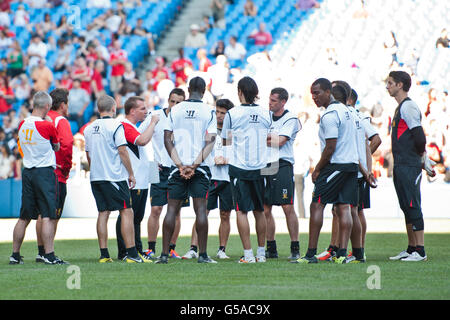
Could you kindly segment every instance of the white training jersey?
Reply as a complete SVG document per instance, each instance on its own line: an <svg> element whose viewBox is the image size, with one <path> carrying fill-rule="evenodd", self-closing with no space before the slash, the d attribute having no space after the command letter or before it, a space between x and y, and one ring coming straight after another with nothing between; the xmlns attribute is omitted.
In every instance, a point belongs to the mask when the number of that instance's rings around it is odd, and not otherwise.
<svg viewBox="0 0 450 320"><path fill-rule="evenodd" d="M325 111L320 120L319 129L319 137L321 145L321 151L323 152L327 139L337 139L336 148L329 163L343 164L352 163L359 164L359 155L357 145L357 130L354 118L346 106L339 102L335 101L330 104Z"/></svg>
<svg viewBox="0 0 450 320"><path fill-rule="evenodd" d="M229 164L243 170L257 170L266 167L268 162L268 157L267 136L272 123L271 112L262 108L261 106L253 104L244 104L230 109L225 116L222 130L221 137L225 139L229 139L231 134L233 155L230 157Z"/></svg>
<svg viewBox="0 0 450 320"><path fill-rule="evenodd" d="M214 147L212 151L208 157L206 162L207 162L211 172L211 180L224 181L230 181L228 169L228 165L216 165L213 158L221 156L227 159L229 159L231 155L231 146L224 146L222 139L220 136L222 131L221 129L217 129L217 135Z"/></svg>
<svg viewBox="0 0 450 320"><path fill-rule="evenodd" d="M123 124L118 120L107 117L96 120L85 128L84 132L85 138L85 149L89 154L91 160L90 177L90 181L123 181L128 179L128 173L122 162L118 152L118 147L123 146L127 146Z"/></svg>
<svg viewBox="0 0 450 320"><path fill-rule="evenodd" d="M57 143L59 142L56 129L52 122L47 121L35 116L30 116L23 120L19 125L18 137L20 149L23 154L23 163L25 168L53 167L56 170L56 158L55 153L52 147L52 143Z"/></svg>
<svg viewBox="0 0 450 320"><path fill-rule="evenodd" d="M176 108L172 108L167 121L166 120L164 130L173 132L174 140L174 145L182 164L187 165L193 164L195 160L201 152L205 145L206 134L217 134L217 127L215 111L212 107L199 100L188 99L176 105ZM205 160L200 164L205 166Z"/></svg>
<svg viewBox="0 0 450 320"><path fill-rule="evenodd" d="M371 124L371 120L370 116L365 115L359 112L357 112L358 115L361 120L361 125L363 128L365 134L365 138L370 140L372 137L378 134L377 132ZM367 141L364 141L364 145L362 142L357 144L360 148L364 147L365 148L361 150L364 150L363 154L365 155L367 151L366 146ZM367 163L367 157L364 157L363 161L361 163L367 171L368 168Z"/></svg>
<svg viewBox="0 0 450 320"><path fill-rule="evenodd" d="M155 127L153 136L152 137L152 144L154 156L154 160L164 167L171 167L173 164L173 162L166 150L164 143L164 128L167 126L166 123L169 119L165 112L166 109L159 109L154 111L153 110L153 114L159 115L159 120Z"/></svg>
<svg viewBox="0 0 450 320"><path fill-rule="evenodd" d="M135 177L136 181L135 189L148 189L150 176L149 169L150 171L149 162L144 147L136 145L136 141L143 131L148 127L149 121L146 120L152 117L149 115L139 128L127 119L124 119L122 122L124 129L125 136L128 145L127 149Z"/></svg>
<svg viewBox="0 0 450 320"><path fill-rule="evenodd" d="M276 147L269 147L269 163L278 161L280 159L285 160L293 164L295 163L293 146L298 132L301 130L301 124L299 119L290 111L286 110L281 117L276 117L272 114L272 124L270 128L270 132L279 136L284 136L288 138L288 141L282 146L280 148Z"/></svg>

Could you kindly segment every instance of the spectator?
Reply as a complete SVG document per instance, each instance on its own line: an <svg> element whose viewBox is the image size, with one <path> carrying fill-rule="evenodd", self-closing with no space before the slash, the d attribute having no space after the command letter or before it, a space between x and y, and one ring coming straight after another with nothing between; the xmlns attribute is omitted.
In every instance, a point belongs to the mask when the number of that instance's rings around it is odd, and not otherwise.
<svg viewBox="0 0 450 320"><path fill-rule="evenodd" d="M30 22L30 17L25 8L23 4L19 4L19 5L16 12L15 11L14 20L14 25L17 27L28 27Z"/></svg>
<svg viewBox="0 0 450 320"><path fill-rule="evenodd" d="M37 9L41 8L45 8L47 4L47 1L45 0L28 0L26 1L31 8L37 8Z"/></svg>
<svg viewBox="0 0 450 320"><path fill-rule="evenodd" d="M210 22L210 16L206 15L203 15L202 21L199 27L199 31L205 34L207 34L209 30L213 28L212 24Z"/></svg>
<svg viewBox="0 0 450 320"><path fill-rule="evenodd" d="M12 47L12 51L9 53L7 58L8 64L7 74L11 79L16 77L24 72L24 57L20 43L17 40L13 42Z"/></svg>
<svg viewBox="0 0 450 320"><path fill-rule="evenodd" d="M64 38L59 38L57 44L58 48L57 53L57 55L54 67L54 71L57 72L65 71L70 66L71 62L71 61L70 57L73 50L73 46L67 42Z"/></svg>
<svg viewBox="0 0 450 320"><path fill-rule="evenodd" d="M139 18L134 29L132 29L132 34L142 36L147 38L148 46L150 52L150 56L155 54L155 46L153 38L153 34L143 27L143 19Z"/></svg>
<svg viewBox="0 0 450 320"><path fill-rule="evenodd" d="M235 36L231 36L229 40L229 44L225 49L225 55L229 61L231 66L232 65L233 65L235 61L239 61L239 62L243 61L246 55L246 51L245 47L241 44L237 42L237 38Z"/></svg>
<svg viewBox="0 0 450 320"><path fill-rule="evenodd" d="M46 66L46 61L44 58L40 59L38 65L33 71L31 77L34 83L33 87L34 91L43 91L47 92L49 89L53 81L53 74L51 70Z"/></svg>
<svg viewBox="0 0 450 320"><path fill-rule="evenodd" d="M12 0L2 0L4 1L0 2L0 11L9 12L10 10L10 4Z"/></svg>
<svg viewBox="0 0 450 320"><path fill-rule="evenodd" d="M173 61L171 67L172 71L175 75L175 86L177 87L181 84L186 82L188 77L185 71L186 67L192 67L192 62L188 59L184 57L184 49L182 48L178 48L179 58Z"/></svg>
<svg viewBox="0 0 450 320"><path fill-rule="evenodd" d="M136 73L133 69L133 66L131 62L127 62L125 65L125 71L123 77L123 82L128 81L129 81L137 85L138 86L140 86L140 81L137 77Z"/></svg>
<svg viewBox="0 0 450 320"><path fill-rule="evenodd" d="M208 59L206 50L202 48L199 48L197 52L197 57L199 61L199 66L198 70L201 72L207 72L209 68L212 64L210 60Z"/></svg>
<svg viewBox="0 0 450 320"><path fill-rule="evenodd" d="M29 59L29 65L30 70L34 70L33 69L38 63L40 59L45 59L47 54L48 50L46 45L36 33L32 37L31 42L27 50L28 55Z"/></svg>
<svg viewBox="0 0 450 320"><path fill-rule="evenodd" d="M258 46L266 46L272 43L272 37L270 33L266 31L266 27L265 23L261 22L259 25L259 27L258 31L251 34L248 38L253 39L254 39L254 44Z"/></svg>
<svg viewBox="0 0 450 320"><path fill-rule="evenodd" d="M56 29L55 32L57 35L61 35L64 34L67 30L69 25L68 25L67 21L67 17L66 15L62 15L59 21Z"/></svg>
<svg viewBox="0 0 450 320"><path fill-rule="evenodd" d="M124 0L123 2L123 6L126 8L132 8L141 7L142 5L142 4L141 0Z"/></svg>
<svg viewBox="0 0 450 320"><path fill-rule="evenodd" d="M95 8L110 9L111 7L111 1L109 0L87 0L86 4L86 8Z"/></svg>
<svg viewBox="0 0 450 320"><path fill-rule="evenodd" d="M110 82L110 89L114 94L118 91L122 82L122 78L125 71L125 64L128 60L127 54L125 50L121 49L121 44L119 40L115 40L113 43L113 47L110 56L109 63L112 67Z"/></svg>
<svg viewBox="0 0 450 320"><path fill-rule="evenodd" d="M214 21L214 25L216 28L225 29L226 24L225 19L225 12L226 0L212 0L210 7L211 7L213 19Z"/></svg>
<svg viewBox="0 0 450 320"><path fill-rule="evenodd" d="M190 32L187 36L185 40L184 47L197 48L203 47L206 46L207 42L206 37L204 34L199 32L200 27L196 24L192 24L190 27Z"/></svg>
<svg viewBox="0 0 450 320"><path fill-rule="evenodd" d="M149 111L155 110L155 107L159 105L160 103L160 98L156 91L152 89L154 88L153 87L151 83L148 83L145 90L144 89L143 98L144 98L146 107L150 110Z"/></svg>
<svg viewBox="0 0 450 320"><path fill-rule="evenodd" d="M244 14L245 16L256 17L258 13L258 8L256 4L251 0L247 0L245 4L244 5Z"/></svg>
<svg viewBox="0 0 450 320"><path fill-rule="evenodd" d="M9 27L11 23L10 18L8 14L8 12L4 11L0 11L0 27Z"/></svg>
<svg viewBox="0 0 450 320"><path fill-rule="evenodd" d="M6 30L1 30L0 33L0 51L6 51L10 48L13 43L12 39L8 37L5 31Z"/></svg>
<svg viewBox="0 0 450 320"><path fill-rule="evenodd" d="M306 10L304 11L314 8L320 8L320 4L315 0L298 0L295 5L296 9L299 10Z"/></svg>
<svg viewBox="0 0 450 320"><path fill-rule="evenodd" d="M70 44L75 44L75 43L78 39L76 32L74 30L74 26L69 24L66 29L66 31L60 36Z"/></svg>
<svg viewBox="0 0 450 320"><path fill-rule="evenodd" d="M18 128L20 122L17 116L17 113L15 109L13 108L12 108L7 111L7 114L11 122L11 127L14 128Z"/></svg>
<svg viewBox="0 0 450 320"><path fill-rule="evenodd" d="M91 84L93 73L92 69L91 69L87 66L86 61L83 57L79 57L75 60L74 67L72 70L71 75L72 80L76 80L76 79L80 80L81 84L81 88L85 90L90 96L91 92Z"/></svg>
<svg viewBox="0 0 450 320"><path fill-rule="evenodd" d="M41 25L42 25L42 29L44 34L44 38L46 38L49 34L51 32L56 30L56 25L51 19L51 17L49 13L45 13L44 18L44 20Z"/></svg>
<svg viewBox="0 0 450 320"><path fill-rule="evenodd" d="M155 58L156 66L152 71L152 83L154 90L157 90L158 85L160 81L165 79L169 79L169 69L165 66L166 62L167 61L165 57L159 57Z"/></svg>
<svg viewBox="0 0 450 320"><path fill-rule="evenodd" d="M11 82L11 88L13 89L15 97L19 100L26 100L30 98L31 92L31 87L28 78L26 74L23 73L16 78L14 78Z"/></svg>
<svg viewBox="0 0 450 320"><path fill-rule="evenodd" d="M12 104L15 98L14 93L12 89L9 85L8 80L6 76L0 76L0 114L2 114L8 111L12 106Z"/></svg>
<svg viewBox="0 0 450 320"><path fill-rule="evenodd" d="M102 74L104 70L104 64L102 60L96 60L95 65L93 73L91 85L92 87L92 92L97 100L100 96L105 94L105 92L103 84L103 78Z"/></svg>
<svg viewBox="0 0 450 320"><path fill-rule="evenodd" d="M446 29L444 29L446 28L442 29L440 36L437 40L436 43L436 48L449 48L450 40L448 36L448 33Z"/></svg>
<svg viewBox="0 0 450 320"><path fill-rule="evenodd" d="M57 87L60 88L64 88L69 90L72 88L73 82L70 76L69 72L65 71L62 75L60 80L58 82Z"/></svg>
<svg viewBox="0 0 450 320"><path fill-rule="evenodd" d="M123 18L119 15L118 11L115 11L111 9L108 12L107 18L105 20L105 25L104 25L107 29L113 33L119 33L120 28L123 22Z"/></svg>
<svg viewBox="0 0 450 320"><path fill-rule="evenodd" d="M225 51L225 45L223 40L219 40L211 49L210 54L217 58L220 55L224 55Z"/></svg>
<svg viewBox="0 0 450 320"><path fill-rule="evenodd" d="M388 37L384 43L384 47L387 53L391 55L392 59L391 62L390 67L393 67L394 63L397 65L398 65L398 60L397 56L398 48L398 43L395 35L393 31L390 31L390 36Z"/></svg>
<svg viewBox="0 0 450 320"><path fill-rule="evenodd" d="M99 59L100 55L94 43L92 41L87 44L87 48L86 57L85 55L87 65L91 68L95 67L94 66L95 61L96 61Z"/></svg>
<svg viewBox="0 0 450 320"><path fill-rule="evenodd" d="M12 156L8 147L6 144L0 144L0 179L7 179L12 177L13 176L13 172L14 156Z"/></svg>
<svg viewBox="0 0 450 320"><path fill-rule="evenodd" d="M227 86L229 75L229 70L228 66L227 59L224 55L219 55L216 60L216 64L212 65L208 70L208 73L211 80L211 86L210 91L213 96L215 101L220 98L224 95L226 86Z"/></svg>
<svg viewBox="0 0 450 320"><path fill-rule="evenodd" d="M68 119L71 120L76 121L78 125L78 129L82 127L84 123L83 118L84 112L89 104L90 102L90 98L88 94L85 90L81 88L81 81L78 79L74 79L72 88L69 92L69 115Z"/></svg>

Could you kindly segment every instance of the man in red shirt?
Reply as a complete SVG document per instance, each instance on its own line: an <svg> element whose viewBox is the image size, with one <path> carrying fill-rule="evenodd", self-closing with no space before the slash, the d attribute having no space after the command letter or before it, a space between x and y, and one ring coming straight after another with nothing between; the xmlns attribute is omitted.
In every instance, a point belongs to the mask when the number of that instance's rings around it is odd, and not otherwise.
<svg viewBox="0 0 450 320"><path fill-rule="evenodd" d="M175 86L177 87L187 81L188 77L185 72L185 68L188 67L193 67L192 62L184 57L184 50L183 48L179 48L178 53L179 51L179 59L177 59L172 62L171 68L176 78L175 82Z"/></svg>
<svg viewBox="0 0 450 320"><path fill-rule="evenodd" d="M259 31L249 36L248 38L254 39L254 44L258 46L264 46L268 45L272 43L272 37L270 33L265 31L265 23L261 22L259 25Z"/></svg>
<svg viewBox="0 0 450 320"><path fill-rule="evenodd" d="M125 50L121 49L121 44L119 40L114 40L110 56L110 60L109 62L112 67L110 83L110 89L114 94L120 89L120 85L122 81L122 77L125 72L125 65L128 60L127 53Z"/></svg>
<svg viewBox="0 0 450 320"><path fill-rule="evenodd" d="M75 62L75 67L71 75L72 80L76 80L76 79L80 80L81 84L81 88L83 89L90 95L92 91L91 84L93 73L92 69L91 69L87 66L86 61L83 57L78 57Z"/></svg>
<svg viewBox="0 0 450 320"><path fill-rule="evenodd" d="M56 167L55 172L58 181L57 188L57 195L56 214L57 218L53 235L55 235L58 222L63 210L67 189L66 185L72 165L72 158L73 138L70 125L66 118L68 115L68 97L69 93L68 89L58 88L50 92L52 103L51 109L47 114L51 119L56 129L60 145L59 151L55 152L56 160ZM44 262L44 242L42 236L42 219L40 216L37 221L36 226L38 249L38 254L36 258L36 262Z"/></svg>
<svg viewBox="0 0 450 320"><path fill-rule="evenodd" d="M102 60L97 60L95 63L91 85L94 94L97 99L102 95L106 93L105 92L103 84L103 79L102 75L104 68L104 64Z"/></svg>
<svg viewBox="0 0 450 320"><path fill-rule="evenodd" d="M167 67L165 67L166 62L166 58L164 57L158 57L155 59L156 65L156 66L152 71L152 82L154 90L157 90L157 87L160 81L165 79L169 79L169 71Z"/></svg>

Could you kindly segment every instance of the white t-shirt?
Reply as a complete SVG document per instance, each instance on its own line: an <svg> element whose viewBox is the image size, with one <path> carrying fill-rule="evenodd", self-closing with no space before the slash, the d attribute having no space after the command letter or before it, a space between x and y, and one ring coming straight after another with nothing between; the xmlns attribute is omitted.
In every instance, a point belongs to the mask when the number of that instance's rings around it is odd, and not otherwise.
<svg viewBox="0 0 450 320"><path fill-rule="evenodd" d="M164 109L160 109L153 111L153 113L159 115L159 120L155 127L154 132L152 138L152 143L154 156L154 160L164 167L171 167L173 164L173 162L168 154L164 144L164 129L167 125L166 122L169 118L165 113Z"/></svg>
<svg viewBox="0 0 450 320"><path fill-rule="evenodd" d="M111 15L105 22L107 27L112 33L116 33L119 29L122 19L120 16L116 15Z"/></svg>
<svg viewBox="0 0 450 320"><path fill-rule="evenodd" d="M52 147L51 143L58 143L57 131L53 123L42 119L41 117L31 116L22 121L19 127L18 135L20 147L23 153L23 163L25 168L47 167L51 166L56 169L56 160L55 153Z"/></svg>
<svg viewBox="0 0 450 320"><path fill-rule="evenodd" d="M275 134L279 136L284 136L288 138L288 140L281 148L275 147L269 147L269 162L273 162L277 161L281 159L285 160L293 164L295 163L293 146L298 132L301 130L301 124L299 120L296 115L291 112L286 110L282 117L277 120L275 120L272 114L272 125L270 129L270 133Z"/></svg>
<svg viewBox="0 0 450 320"><path fill-rule="evenodd" d="M32 66L36 65L41 58L45 58L47 54L48 48L46 44L44 42L40 41L40 42L36 44L32 42L30 44L27 50L28 54L36 54L40 56L32 56L29 61L29 65Z"/></svg>
<svg viewBox="0 0 450 320"><path fill-rule="evenodd" d="M195 160L202 150L205 145L205 137L207 133L212 134L217 134L217 127L215 111L212 107L199 100L189 100L189 99L176 105L176 107L171 109L168 121L166 121L164 130L172 131L174 136L174 145L182 164L187 165L193 164ZM201 165L206 165L204 160Z"/></svg>
<svg viewBox="0 0 450 320"><path fill-rule="evenodd" d="M226 57L230 60L240 60L244 58L246 54L246 50L244 46L242 44L238 43L236 43L234 48L230 45L226 46L225 49L224 53Z"/></svg>
<svg viewBox="0 0 450 320"><path fill-rule="evenodd" d="M90 177L90 181L126 181L128 178L128 173L121 160L118 151L118 147L127 145L123 125L119 120L107 117L96 120L87 126L84 132L85 138L85 151L88 152L91 160Z"/></svg>
<svg viewBox="0 0 450 320"><path fill-rule="evenodd" d="M23 27L27 26L30 20L28 13L24 10L20 9L16 11L14 18L14 25Z"/></svg>
<svg viewBox="0 0 450 320"><path fill-rule="evenodd" d="M122 122L124 129L126 139L128 143L128 147L127 148L132 167L135 174L136 184L135 189L148 189L149 183L149 161L146 153L143 146L136 145L136 141L142 132L149 126L145 124L149 124L147 119L151 119L151 115L149 115L139 128L127 119L124 119Z"/></svg>
<svg viewBox="0 0 450 320"><path fill-rule="evenodd" d="M228 169L228 165L216 165L213 158L221 156L229 160L231 153L231 146L223 146L223 142L220 136L222 130L217 129L218 133L215 142L214 148L208 157L206 162L207 162L210 168L211 174L211 180L224 181L230 181Z"/></svg>
<svg viewBox="0 0 450 320"><path fill-rule="evenodd" d="M222 130L221 137L225 139L229 139L231 134L232 144L232 155L229 160L229 164L243 170L257 170L266 167L268 158L267 136L272 123L271 112L264 109L260 106L253 104L251 105L243 105L237 106L229 110L225 116Z"/></svg>
<svg viewBox="0 0 450 320"><path fill-rule="evenodd" d="M406 100L408 101L404 101L401 107L400 111L401 119L403 119L406 123L409 129L410 130L416 127L422 126L421 125L421 112L419 108L415 102L411 100Z"/></svg>
<svg viewBox="0 0 450 320"><path fill-rule="evenodd" d="M336 148L329 163L344 164L352 163L359 164L359 155L357 145L357 131L355 121L347 107L341 103L335 102L328 106L325 112L320 119L319 132L319 136L321 144L321 151L323 152L327 139L337 139Z"/></svg>

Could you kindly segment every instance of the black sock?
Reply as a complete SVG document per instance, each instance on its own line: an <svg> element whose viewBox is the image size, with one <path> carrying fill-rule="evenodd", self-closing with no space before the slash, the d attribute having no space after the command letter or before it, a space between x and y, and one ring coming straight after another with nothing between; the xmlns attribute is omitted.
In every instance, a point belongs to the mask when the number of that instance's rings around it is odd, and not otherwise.
<svg viewBox="0 0 450 320"><path fill-rule="evenodd" d="M110 258L109 252L107 248L100 248L101 256L101 257L106 258Z"/></svg>
<svg viewBox="0 0 450 320"><path fill-rule="evenodd" d="M47 260L52 261L56 260L55 259L55 257L54 252L50 252L52 253L45 254L44 256Z"/></svg>
<svg viewBox="0 0 450 320"><path fill-rule="evenodd" d="M133 258L137 258L138 256L137 250L135 246L133 247L131 247L126 249L127 253L127 255Z"/></svg>
<svg viewBox="0 0 450 320"><path fill-rule="evenodd" d="M205 259L209 258L208 257L207 253L205 252L201 253L198 255L202 257Z"/></svg>
<svg viewBox="0 0 450 320"><path fill-rule="evenodd" d="M225 251L225 246L219 246L219 250L223 251L224 253Z"/></svg>
<svg viewBox="0 0 450 320"><path fill-rule="evenodd" d="M267 251L272 252L272 253L277 251L276 240L272 240L274 241L267 241Z"/></svg>
<svg viewBox="0 0 450 320"><path fill-rule="evenodd" d="M176 244L169 244L169 253L170 251L171 250L175 250Z"/></svg>
<svg viewBox="0 0 450 320"><path fill-rule="evenodd" d="M347 250L343 248L339 248L337 251L336 256L338 258L344 256L344 258L347 254Z"/></svg>
<svg viewBox="0 0 450 320"><path fill-rule="evenodd" d="M152 241L150 242L149 240L148 245L148 249L153 251L154 253L155 251L156 242Z"/></svg>
<svg viewBox="0 0 450 320"><path fill-rule="evenodd" d="M300 248L299 247L299 241L291 241L291 245L290 246L291 252L295 252L298 253Z"/></svg>
<svg viewBox="0 0 450 320"><path fill-rule="evenodd" d="M416 252L416 247L408 245L408 247L406 251L408 254L412 254L415 250Z"/></svg>
<svg viewBox="0 0 450 320"><path fill-rule="evenodd" d="M198 250L197 246L193 245L192 244L190 250L193 250L195 252L199 251Z"/></svg>
<svg viewBox="0 0 450 320"><path fill-rule="evenodd" d="M45 250L43 244L42 246L38 246L38 253L40 256L44 256L45 254Z"/></svg>
<svg viewBox="0 0 450 320"><path fill-rule="evenodd" d="M13 252L12 255L13 258L17 260L20 260L20 252Z"/></svg>
<svg viewBox="0 0 450 320"><path fill-rule="evenodd" d="M316 255L317 251L317 248L308 248L306 255L306 256L310 258Z"/></svg>
<svg viewBox="0 0 450 320"><path fill-rule="evenodd" d="M425 252L424 246L416 246L416 250L422 258L423 257L426 255Z"/></svg>
<svg viewBox="0 0 450 320"><path fill-rule="evenodd" d="M363 258L363 253L362 248L352 248L352 253L355 257L358 260L362 260Z"/></svg>

